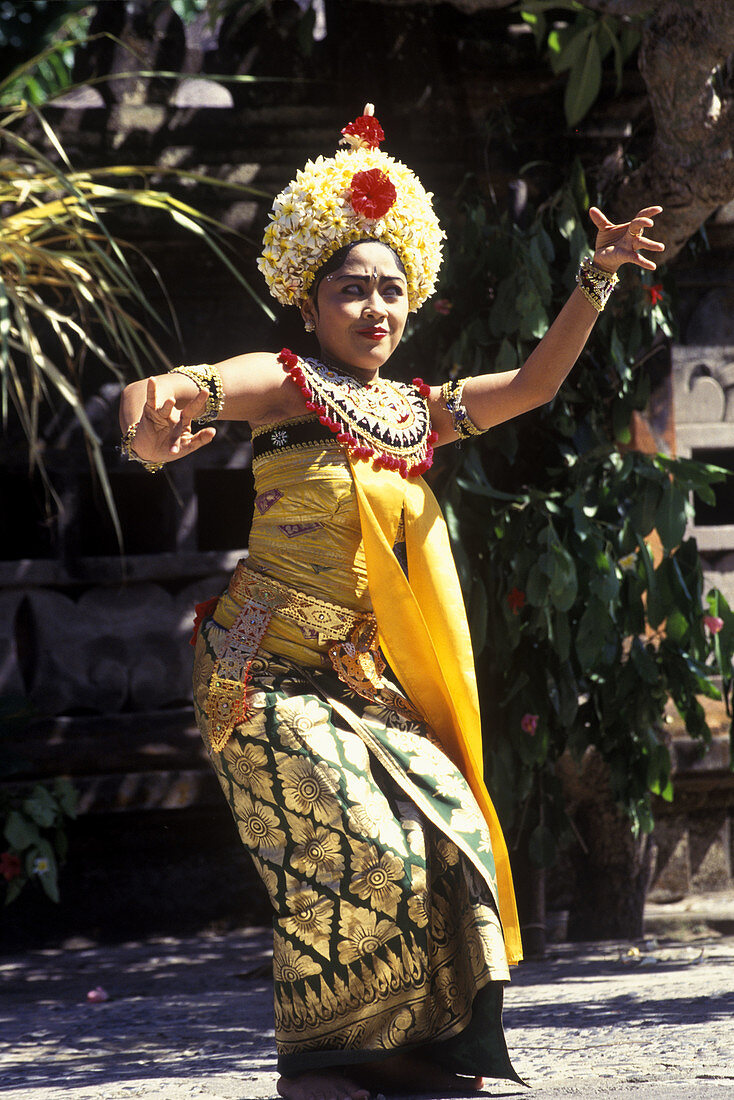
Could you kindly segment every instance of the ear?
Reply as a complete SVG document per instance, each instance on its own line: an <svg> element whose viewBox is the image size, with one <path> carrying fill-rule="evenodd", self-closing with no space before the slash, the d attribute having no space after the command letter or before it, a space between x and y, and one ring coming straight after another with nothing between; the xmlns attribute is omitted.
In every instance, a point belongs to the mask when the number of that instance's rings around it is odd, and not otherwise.
<svg viewBox="0 0 734 1100"><path fill-rule="evenodd" d="M300 309L301 315L304 322L316 323L318 319L318 314L312 299L308 298L302 305Z"/></svg>

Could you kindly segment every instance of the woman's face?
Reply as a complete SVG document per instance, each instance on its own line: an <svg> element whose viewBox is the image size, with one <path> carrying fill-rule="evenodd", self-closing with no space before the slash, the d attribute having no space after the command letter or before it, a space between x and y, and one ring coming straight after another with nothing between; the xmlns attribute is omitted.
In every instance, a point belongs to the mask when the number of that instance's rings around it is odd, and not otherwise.
<svg viewBox="0 0 734 1100"><path fill-rule="evenodd" d="M362 374L376 375L400 342L408 314L407 280L397 265L395 257L389 249L377 242L366 242L355 245L350 251L341 267L323 278L317 289L316 304L310 298L302 308L303 318L314 322L316 335L324 356Z"/></svg>

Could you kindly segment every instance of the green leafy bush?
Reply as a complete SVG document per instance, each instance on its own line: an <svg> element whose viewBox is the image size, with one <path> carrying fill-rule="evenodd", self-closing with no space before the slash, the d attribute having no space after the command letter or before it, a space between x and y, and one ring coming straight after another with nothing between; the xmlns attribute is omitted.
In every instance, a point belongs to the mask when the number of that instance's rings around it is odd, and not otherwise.
<svg viewBox="0 0 734 1100"><path fill-rule="evenodd" d="M485 720L488 780L507 830L528 839L531 858L540 865L551 862L569 827L555 764L566 751L578 760L593 745L608 764L613 796L626 810L636 831L652 829L651 794L672 798L671 763L662 720L669 698L675 703L690 734L705 747L711 737L699 696L720 697L711 676L722 675L727 702L730 695L734 618L719 592L703 603L701 563L694 540L684 538L694 496L714 503L713 486L726 472L691 461L629 451L631 415L648 404L651 365L656 355L666 361L673 292L637 269L627 268L620 289L598 322L584 355L555 399L543 409L496 428L480 440L453 449L442 498L470 615ZM521 364L570 291L581 255L589 250L583 225L588 204L583 176L576 167L571 182L519 227L492 209L476 191L466 198L449 246L438 302L417 322L407 346L415 371L426 374L426 362L437 362L437 375L445 377L513 369Z"/></svg>
<svg viewBox="0 0 734 1100"><path fill-rule="evenodd" d="M76 817L77 793L68 779L56 778L51 786L37 784L28 792L26 788L15 790L12 785L0 788L0 850L0 882L4 884L5 904L14 901L29 882L35 882L52 901L59 902L58 871L67 856L67 840L66 829L68 821ZM0 701L0 780L11 780L24 764L10 746L18 743L18 735L28 723L31 713L25 701L15 697L7 697Z"/></svg>
<svg viewBox="0 0 734 1100"><path fill-rule="evenodd" d="M564 97L564 108L567 124L571 127L576 126L593 106L601 91L605 61L612 60L618 93L621 89L624 65L635 53L640 43L640 17L622 19L606 13L600 14L589 10L576 0L522 0L518 8L524 22L532 28L538 49L545 47L548 61L555 75L568 73Z"/></svg>

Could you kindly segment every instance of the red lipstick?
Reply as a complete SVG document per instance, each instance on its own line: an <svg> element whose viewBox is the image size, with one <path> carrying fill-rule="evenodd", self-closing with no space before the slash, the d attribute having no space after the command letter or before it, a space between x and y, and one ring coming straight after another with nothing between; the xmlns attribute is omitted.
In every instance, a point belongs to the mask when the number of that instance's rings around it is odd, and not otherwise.
<svg viewBox="0 0 734 1100"><path fill-rule="evenodd" d="M388 334L387 330L377 327L371 327L358 330L359 335L361 335L371 340L378 341L387 336Z"/></svg>

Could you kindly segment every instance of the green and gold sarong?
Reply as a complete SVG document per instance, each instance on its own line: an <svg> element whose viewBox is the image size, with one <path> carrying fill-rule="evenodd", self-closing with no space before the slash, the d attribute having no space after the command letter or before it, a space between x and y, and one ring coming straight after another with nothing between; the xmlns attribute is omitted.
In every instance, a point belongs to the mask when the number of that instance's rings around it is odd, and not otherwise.
<svg viewBox="0 0 734 1100"><path fill-rule="evenodd" d="M351 469L338 448L321 443L305 456L303 448L254 465L257 494L249 567L277 583L265 632L243 666L246 712L222 738L211 726L213 687L232 649L232 628L246 619L248 590L233 583L198 633L193 688L198 722L242 839L250 851L274 908L275 1033L281 1073L289 1075L325 1066L355 1064L414 1049L453 1072L517 1079L508 1057L501 1024L502 994L508 971L508 912L514 962L518 951L504 845L497 866L496 819L490 819L467 758L476 763L477 745L459 743L455 718L425 720L450 707L465 721L467 707L455 682L426 698L389 679L374 650L354 657L375 657L362 684L338 675L316 618L309 627L308 597L342 607L346 618L339 653L356 655L352 619L368 620L375 610L379 643L396 671L421 641L416 623L404 647L386 619L370 567L383 541L394 563L393 544L405 532L409 576L418 561L410 533L418 531L424 553L441 518L419 506L428 491L424 485L390 483L397 515L393 530L364 470ZM454 628L442 639L429 610L424 629L439 656ZM281 614L286 585L302 596L297 614ZM393 602L409 600L388 566Z"/></svg>

